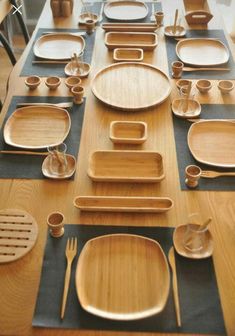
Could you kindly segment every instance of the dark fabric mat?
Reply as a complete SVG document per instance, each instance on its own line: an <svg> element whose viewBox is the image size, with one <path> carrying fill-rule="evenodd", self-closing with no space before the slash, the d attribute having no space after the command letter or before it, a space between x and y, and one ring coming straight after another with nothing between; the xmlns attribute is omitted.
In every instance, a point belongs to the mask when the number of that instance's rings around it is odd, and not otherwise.
<svg viewBox="0 0 235 336"><path fill-rule="evenodd" d="M15 178L38 179L43 179L44 177L41 171L42 163L45 157L41 156L12 154L0 154L0 178ZM69 133L65 141L67 145L67 153L73 155L74 155L76 158L79 150L80 138L82 128L84 111L85 107L85 98L84 103L80 105L73 105L72 108L67 109L70 115L71 119L71 128ZM0 150L24 150L6 144L3 137L3 128L8 117L15 111L17 103L24 102L32 103L34 102L43 103L41 102L50 103L56 103L70 101L72 100L72 97L44 97L14 96L9 106L7 114L4 121L3 126L0 133ZM45 149L41 151L47 151Z"/></svg>
<svg viewBox="0 0 235 336"><path fill-rule="evenodd" d="M24 76L37 75L42 77L53 76L66 77L64 70L66 64L32 64L32 61L44 60L34 56L33 49L34 45L37 40L43 33L48 31L53 32L78 32L80 29L57 29L41 28L37 31L34 42L29 52L21 72L20 76ZM91 64L94 45L96 33L90 34L90 35L86 34L84 38L86 44L84 52L84 62Z"/></svg>
<svg viewBox="0 0 235 336"><path fill-rule="evenodd" d="M77 261L77 257L72 266L72 270L70 286L64 320L60 320L60 311L66 266L65 251L66 242L68 237L76 236L78 240L79 253L87 241L94 237L107 234L122 233L128 233L141 235L157 240L161 245L166 255L172 243L172 238L173 228L153 227L96 226L84 225L65 225L65 235L60 239L54 239L48 235L46 244L39 291L32 324L37 327L60 328L73 328L99 330L108 330L162 332L203 333L225 334L224 324L212 258L201 260L190 260L177 255L176 259L182 322L182 327L177 329L173 300L172 289L170 289L170 294L164 311L157 315L145 319L134 321L117 321L100 318L85 312L81 307L77 298L75 286L75 273Z"/></svg>
<svg viewBox="0 0 235 336"><path fill-rule="evenodd" d="M176 148L178 164L179 173L181 188L183 190L188 190L188 188L185 184L185 167L188 165L196 165L201 166L202 170L229 171L234 171L235 169L225 169L218 167L214 167L200 163L194 159L189 150L187 143L187 137L188 131L192 123L184 119L178 118L175 116L173 116L174 133L175 137ZM202 105L202 110L200 118L205 119L235 119L235 105ZM199 185L195 190L206 190L231 191L235 190L235 177L221 177L212 179L200 178Z"/></svg>
<svg viewBox="0 0 235 336"><path fill-rule="evenodd" d="M230 54L229 61L225 64L218 66L223 68L226 67L230 68L230 71L201 71L187 72L183 72L182 77L183 78L199 79L203 78L212 79L235 79L235 64L229 47L225 36L223 30L187 30L185 38L217 38L225 44L228 48ZM172 78L171 69L171 63L174 61L179 60L176 54L175 48L178 41L173 38L166 37L166 44L168 60L169 74ZM187 66L187 64L184 65Z"/></svg>
<svg viewBox="0 0 235 336"><path fill-rule="evenodd" d="M149 10L148 14L144 19L132 21L129 20L125 22L150 22L150 18L152 13L152 3L150 2L146 2L147 7L148 5L148 10ZM92 13L99 15L100 15L100 11L102 3L103 2L95 2L92 7ZM160 11L162 10L162 6L160 2L156 2L158 3L154 3L154 7L155 11ZM103 17L101 24L104 22L121 22L119 21L109 19L102 13Z"/></svg>

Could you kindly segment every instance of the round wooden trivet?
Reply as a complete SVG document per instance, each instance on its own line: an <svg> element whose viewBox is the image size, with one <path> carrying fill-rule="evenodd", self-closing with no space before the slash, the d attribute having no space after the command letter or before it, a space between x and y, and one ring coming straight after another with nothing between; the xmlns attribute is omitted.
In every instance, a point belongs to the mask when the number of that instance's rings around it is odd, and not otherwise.
<svg viewBox="0 0 235 336"><path fill-rule="evenodd" d="M35 243L37 238L38 232L38 228L37 224L35 220L31 215L26 212L22 210L14 209L6 209L4 210L0 210L0 263L10 262L18 259L22 257L31 250Z"/></svg>

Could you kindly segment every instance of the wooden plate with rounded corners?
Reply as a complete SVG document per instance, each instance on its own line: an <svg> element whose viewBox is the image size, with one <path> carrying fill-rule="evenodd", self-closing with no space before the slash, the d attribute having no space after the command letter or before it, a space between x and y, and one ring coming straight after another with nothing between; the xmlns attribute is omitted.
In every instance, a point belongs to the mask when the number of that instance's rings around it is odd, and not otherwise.
<svg viewBox="0 0 235 336"><path fill-rule="evenodd" d="M172 102L172 111L177 117L184 118L194 118L199 116L201 112L201 106L199 102L197 100L193 99L180 98L178 99L174 99ZM187 109L185 109L186 107L186 103L187 105Z"/></svg>
<svg viewBox="0 0 235 336"><path fill-rule="evenodd" d="M207 258L211 256L213 252L213 242L211 234L209 230L206 231L205 236L205 247L199 251L197 252L191 252L184 247L183 244L184 235L186 231L187 227L187 223L186 225L181 225L177 227L174 231L173 238L173 243L177 253L184 257L194 259L202 259Z"/></svg>
<svg viewBox="0 0 235 336"><path fill-rule="evenodd" d="M110 132L109 136L111 140L113 143L136 144L142 144L147 138L147 123L138 121L112 121L110 125Z"/></svg>
<svg viewBox="0 0 235 336"><path fill-rule="evenodd" d="M168 265L166 257L159 243L146 237L128 234L109 234L111 235L102 236L89 240L85 245L80 255L78 260L75 278L76 288L79 300L83 308L90 313L104 318L116 320L135 320L151 316L162 311L166 303L169 294L170 278Z"/></svg>
<svg viewBox="0 0 235 336"><path fill-rule="evenodd" d="M118 212L127 212L150 213L160 213L168 211L173 207L173 202L170 198L164 197L132 197L110 196L77 196L74 201L74 206L81 210L88 211L95 211Z"/></svg>
<svg viewBox="0 0 235 336"><path fill-rule="evenodd" d="M69 178L74 174L76 167L76 160L74 156L67 154L66 155L67 163L68 163L66 171L61 175L57 175L52 172L50 168L49 160L49 156L46 157L43 162L42 167L42 172L44 176L49 178L56 179L65 179Z"/></svg>
<svg viewBox="0 0 235 336"><path fill-rule="evenodd" d="M24 210L12 209L6 209L4 210L0 210L0 238L1 242L0 247L0 263L4 263L14 261L22 257L32 249L35 244L38 234L38 227L36 222L34 218Z"/></svg>
<svg viewBox="0 0 235 336"><path fill-rule="evenodd" d="M48 34L40 37L36 42L33 49L35 56L45 59L56 60L63 60L70 59L73 53L80 54L84 50L85 46L85 41L82 36L78 36L70 34L62 33L58 34Z"/></svg>
<svg viewBox="0 0 235 336"><path fill-rule="evenodd" d="M119 62L122 61L132 61L137 62L143 61L143 55L144 57L143 49L139 48L115 48L113 54L113 58L114 60Z"/></svg>
<svg viewBox="0 0 235 336"><path fill-rule="evenodd" d="M225 44L220 41L221 40L206 38L186 38L188 39L183 39L177 43L176 48L176 53L179 58L183 63L192 65L197 66L216 66L228 62L229 58L229 52Z"/></svg>
<svg viewBox="0 0 235 336"><path fill-rule="evenodd" d="M107 2L104 7L104 13L107 18L110 19L114 20L127 21L139 20L145 18L148 14L148 8L146 4L144 2L140 1L122 0L124 1L117 1Z"/></svg>
<svg viewBox="0 0 235 336"><path fill-rule="evenodd" d="M64 109L58 107L48 106L29 106L17 109L8 119L4 127L3 134L5 142L10 145L21 148L36 149L44 148L62 143L67 136L70 130L71 124L69 113Z"/></svg>
<svg viewBox="0 0 235 336"><path fill-rule="evenodd" d="M92 180L96 181L119 182L133 182L144 183L159 182L164 178L163 159L161 154L157 152L126 150L112 150L108 151L96 151L92 153L89 159L88 175Z"/></svg>
<svg viewBox="0 0 235 336"><path fill-rule="evenodd" d="M159 69L151 65L137 62L123 62L110 65L104 68L95 75L91 85L93 94L104 103L115 108L131 111L145 109L160 104L170 95L171 89L171 85L169 79L166 74Z"/></svg>
<svg viewBox="0 0 235 336"><path fill-rule="evenodd" d="M219 120L208 120L206 121L200 121L195 123L190 126L188 133L188 146L191 153L196 160L203 163L213 166L229 168L235 168L235 158L234 154L235 142L235 124L234 122Z"/></svg>
<svg viewBox="0 0 235 336"><path fill-rule="evenodd" d="M158 41L158 39L157 34L148 32L107 32L105 35L105 44L108 49L112 50L116 48L140 48L144 50L152 50L157 47Z"/></svg>

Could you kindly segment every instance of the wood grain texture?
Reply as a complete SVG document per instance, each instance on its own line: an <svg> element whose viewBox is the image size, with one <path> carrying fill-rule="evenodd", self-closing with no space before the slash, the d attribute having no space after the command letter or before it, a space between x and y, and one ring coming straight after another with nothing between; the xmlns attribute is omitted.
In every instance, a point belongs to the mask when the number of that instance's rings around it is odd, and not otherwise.
<svg viewBox="0 0 235 336"><path fill-rule="evenodd" d="M227 335L234 336L235 316L235 224L235 197L233 192L212 192L181 191L179 183L170 101L167 100L160 105L135 113L124 113L98 102L91 92L90 83L96 72L112 63L112 54L108 52L104 44L104 31L97 27L96 36L96 42L93 56L91 73L88 78L82 81L85 88L86 104L85 113L76 173L74 181L62 181L58 182L47 180L16 180L0 179L0 186L1 192L0 205L1 209L12 208L24 209L36 219L39 227L38 241L29 254L13 263L1 265L0 284L1 295L0 306L0 335L81 336L140 336L160 335L157 333L121 332L32 328L32 322L33 314L36 303L47 231L46 217L57 208L65 215L67 223L94 225L98 224L111 225L176 226L187 223L188 214L195 212L201 213L204 218L213 217L210 228L214 244L213 258L227 331ZM148 138L141 149L158 151L164 155L166 178L159 184L136 184L127 185L118 183L92 183L87 175L88 159L91 152L97 150L113 150L113 145L108 136L110 122L116 120L145 121L148 125ZM110 196L114 194L118 196L141 196L145 197L168 196L174 201L174 206L167 214L141 213L80 212L73 205L73 199L79 195L93 195ZM1 125L13 95L48 96L48 88L43 84L33 93L29 93L24 84L24 77L19 77L22 66L32 44L32 40L11 74L9 84L9 91L0 118ZM59 18L53 20L48 0L38 23L38 27L57 28L77 28L80 2L75 0L73 14L68 18ZM168 71L165 43L165 38L160 28L158 37L159 41L157 48L152 52L144 52L144 62L154 65L166 72ZM205 96L196 91L195 98L202 104L235 104L235 89L228 95L218 94L217 80L213 80L210 92ZM207 0L213 10L214 18L208 23L208 29L219 29L223 27L222 20L213 0ZM52 96L66 96L71 95L63 81L57 91L49 94ZM172 1L164 0L162 4L164 13L172 13ZM178 91L175 84L177 80L171 80L172 90L171 99L178 97ZM235 46L225 31L233 56L235 56ZM179 10L184 9L182 1L176 0L175 4ZM129 149L128 145L115 145L115 149ZM197 29L205 29L204 25L197 25ZM163 18L166 25L170 15ZM161 333L162 336L169 336L169 333Z"/></svg>

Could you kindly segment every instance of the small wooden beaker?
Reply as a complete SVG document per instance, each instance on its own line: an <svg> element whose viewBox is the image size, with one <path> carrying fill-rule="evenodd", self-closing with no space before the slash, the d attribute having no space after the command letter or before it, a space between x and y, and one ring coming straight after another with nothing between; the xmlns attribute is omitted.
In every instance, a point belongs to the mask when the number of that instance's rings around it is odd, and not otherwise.
<svg viewBox="0 0 235 336"><path fill-rule="evenodd" d="M80 85L75 85L77 86L72 87L71 91L74 97L74 103L77 104L81 104L83 103L84 87Z"/></svg>
<svg viewBox="0 0 235 336"><path fill-rule="evenodd" d="M163 22L164 17L164 13L162 11L158 11L154 13L155 18L157 25L161 26Z"/></svg>
<svg viewBox="0 0 235 336"><path fill-rule="evenodd" d="M56 238L61 237L64 233L64 216L62 213L58 212L54 212L50 214L49 214L47 218L47 222L51 236Z"/></svg>
<svg viewBox="0 0 235 336"><path fill-rule="evenodd" d="M185 181L186 185L190 188L195 188L197 187L199 182L198 182L200 178L202 172L201 168L195 165L190 165L185 168L185 177L186 175Z"/></svg>
<svg viewBox="0 0 235 336"><path fill-rule="evenodd" d="M183 70L184 64L180 61L174 61L174 63L173 61L171 65L172 69L172 77L175 78L181 78Z"/></svg>
<svg viewBox="0 0 235 336"><path fill-rule="evenodd" d="M93 19L87 19L85 23L86 27L87 34L89 34L93 33L95 29L96 21Z"/></svg>

